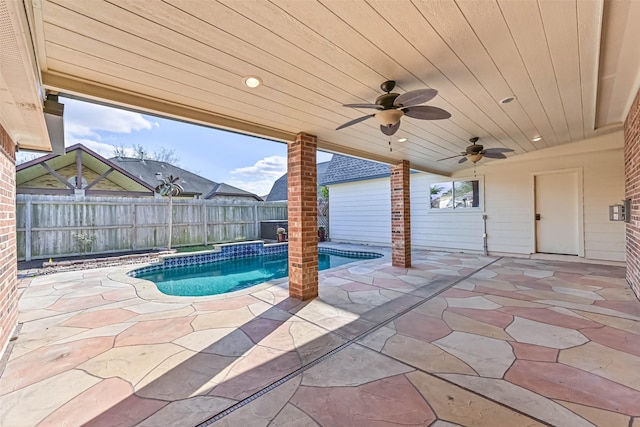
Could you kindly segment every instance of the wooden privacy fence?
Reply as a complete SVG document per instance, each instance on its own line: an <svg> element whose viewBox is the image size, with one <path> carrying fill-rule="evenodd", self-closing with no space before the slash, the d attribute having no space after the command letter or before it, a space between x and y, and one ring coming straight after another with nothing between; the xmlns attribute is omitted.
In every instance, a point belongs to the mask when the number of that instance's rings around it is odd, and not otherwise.
<svg viewBox="0 0 640 427"><path fill-rule="evenodd" d="M89 253L93 254L151 249L166 246L168 242L168 199L137 198L87 197L82 198L32 195L18 195L16 202L18 260L40 259ZM223 201L196 199L173 199L173 231L172 246L201 245L259 239L260 221L287 220L287 202L233 201Z"/></svg>

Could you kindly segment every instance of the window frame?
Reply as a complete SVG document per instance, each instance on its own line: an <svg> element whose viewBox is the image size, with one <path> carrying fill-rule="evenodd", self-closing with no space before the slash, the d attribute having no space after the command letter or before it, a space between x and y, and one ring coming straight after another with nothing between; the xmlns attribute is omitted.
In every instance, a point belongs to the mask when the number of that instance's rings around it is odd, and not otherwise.
<svg viewBox="0 0 640 427"><path fill-rule="evenodd" d="M484 198L484 176L473 176L471 177L466 177L454 178L446 180L439 180L430 182L428 186L429 191L428 208L429 213L472 213L483 212L485 211ZM467 182L470 181L478 181L478 207L455 208L454 206L447 208L434 208L431 204L431 195L430 191L432 186L442 183L452 184L451 185L453 189L452 196L455 201L455 184L459 182Z"/></svg>

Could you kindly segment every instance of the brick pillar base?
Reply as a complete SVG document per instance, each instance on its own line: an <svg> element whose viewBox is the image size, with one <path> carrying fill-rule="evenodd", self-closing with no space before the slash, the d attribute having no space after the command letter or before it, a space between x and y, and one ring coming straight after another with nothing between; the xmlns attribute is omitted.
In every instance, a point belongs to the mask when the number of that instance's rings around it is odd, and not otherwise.
<svg viewBox="0 0 640 427"><path fill-rule="evenodd" d="M1 358L17 323L18 312L17 271L16 236L15 173L15 145L5 130L0 125L0 263L0 358Z"/></svg>
<svg viewBox="0 0 640 427"><path fill-rule="evenodd" d="M289 295L294 298L305 300L318 296L318 271L317 183L316 156L317 138L313 136L302 133L297 135L296 140L288 144L288 231Z"/></svg>
<svg viewBox="0 0 640 427"><path fill-rule="evenodd" d="M410 194L410 176L409 161L403 160L396 165L392 165L390 182L391 186L392 256L392 265L398 267L411 267L411 247Z"/></svg>
<svg viewBox="0 0 640 427"><path fill-rule="evenodd" d="M626 278L631 288L635 293L638 298L640 298L640 173L637 172L640 168L640 92L638 92L627 116L624 127L624 135L625 139L624 150L625 178L625 197L631 199L631 221L626 224Z"/></svg>

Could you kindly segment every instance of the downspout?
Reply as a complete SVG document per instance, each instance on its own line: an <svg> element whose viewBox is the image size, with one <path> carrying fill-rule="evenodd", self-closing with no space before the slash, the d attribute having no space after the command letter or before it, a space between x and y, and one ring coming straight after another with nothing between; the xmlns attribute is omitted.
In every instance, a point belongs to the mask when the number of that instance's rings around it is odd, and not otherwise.
<svg viewBox="0 0 640 427"><path fill-rule="evenodd" d="M483 252L486 257L488 254L488 248L487 227L487 215L483 213L482 217L483 221Z"/></svg>

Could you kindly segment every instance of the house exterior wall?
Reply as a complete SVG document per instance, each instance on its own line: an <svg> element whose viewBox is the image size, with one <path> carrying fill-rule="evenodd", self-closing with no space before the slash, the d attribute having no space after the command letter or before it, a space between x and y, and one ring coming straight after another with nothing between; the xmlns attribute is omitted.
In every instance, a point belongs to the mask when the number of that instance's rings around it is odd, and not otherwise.
<svg viewBox="0 0 640 427"><path fill-rule="evenodd" d="M632 206L631 213L631 221L626 226L626 247L627 269L626 277L628 282L638 298L640 298L640 91L639 91L632 104L625 122L624 131L624 141L625 197L631 199Z"/></svg>
<svg viewBox="0 0 640 427"><path fill-rule="evenodd" d="M4 352L17 322L18 309L16 242L15 176L15 145L5 130L0 126L0 262L0 359Z"/></svg>
<svg viewBox="0 0 640 427"><path fill-rule="evenodd" d="M598 260L625 261L624 224L620 222L609 222L608 205L620 203L624 195L624 182L622 136L620 132L572 144L568 144L520 156L512 160L496 161L486 166L478 165L476 173L481 182L481 208L477 210L443 211L430 210L430 184L457 179L473 179L473 170L467 170L450 178L424 173L411 174L411 195L412 243L414 248L432 248L479 252L483 251L483 214L487 214L488 251L495 254L528 254L535 252L534 205L533 177L536 173L568 169L581 171L583 178L584 258ZM389 178L330 185L331 240L390 245L390 225Z"/></svg>
<svg viewBox="0 0 640 427"><path fill-rule="evenodd" d="M391 245L391 205L390 182L389 178L382 178L373 180L361 181L350 183L331 185L329 193L329 228L332 241L346 241L356 243Z"/></svg>
<svg viewBox="0 0 640 427"><path fill-rule="evenodd" d="M552 171L573 170L580 171L582 176L582 204L584 251L585 258L597 260L618 261L625 261L624 223L609 221L608 205L620 204L624 196L624 165L622 145L622 134L619 132L592 139L556 147L533 154L530 158L517 162L496 162L483 170L485 177L485 199L488 217L487 228L489 239L489 251L525 254L535 251L535 233L534 174Z"/></svg>

